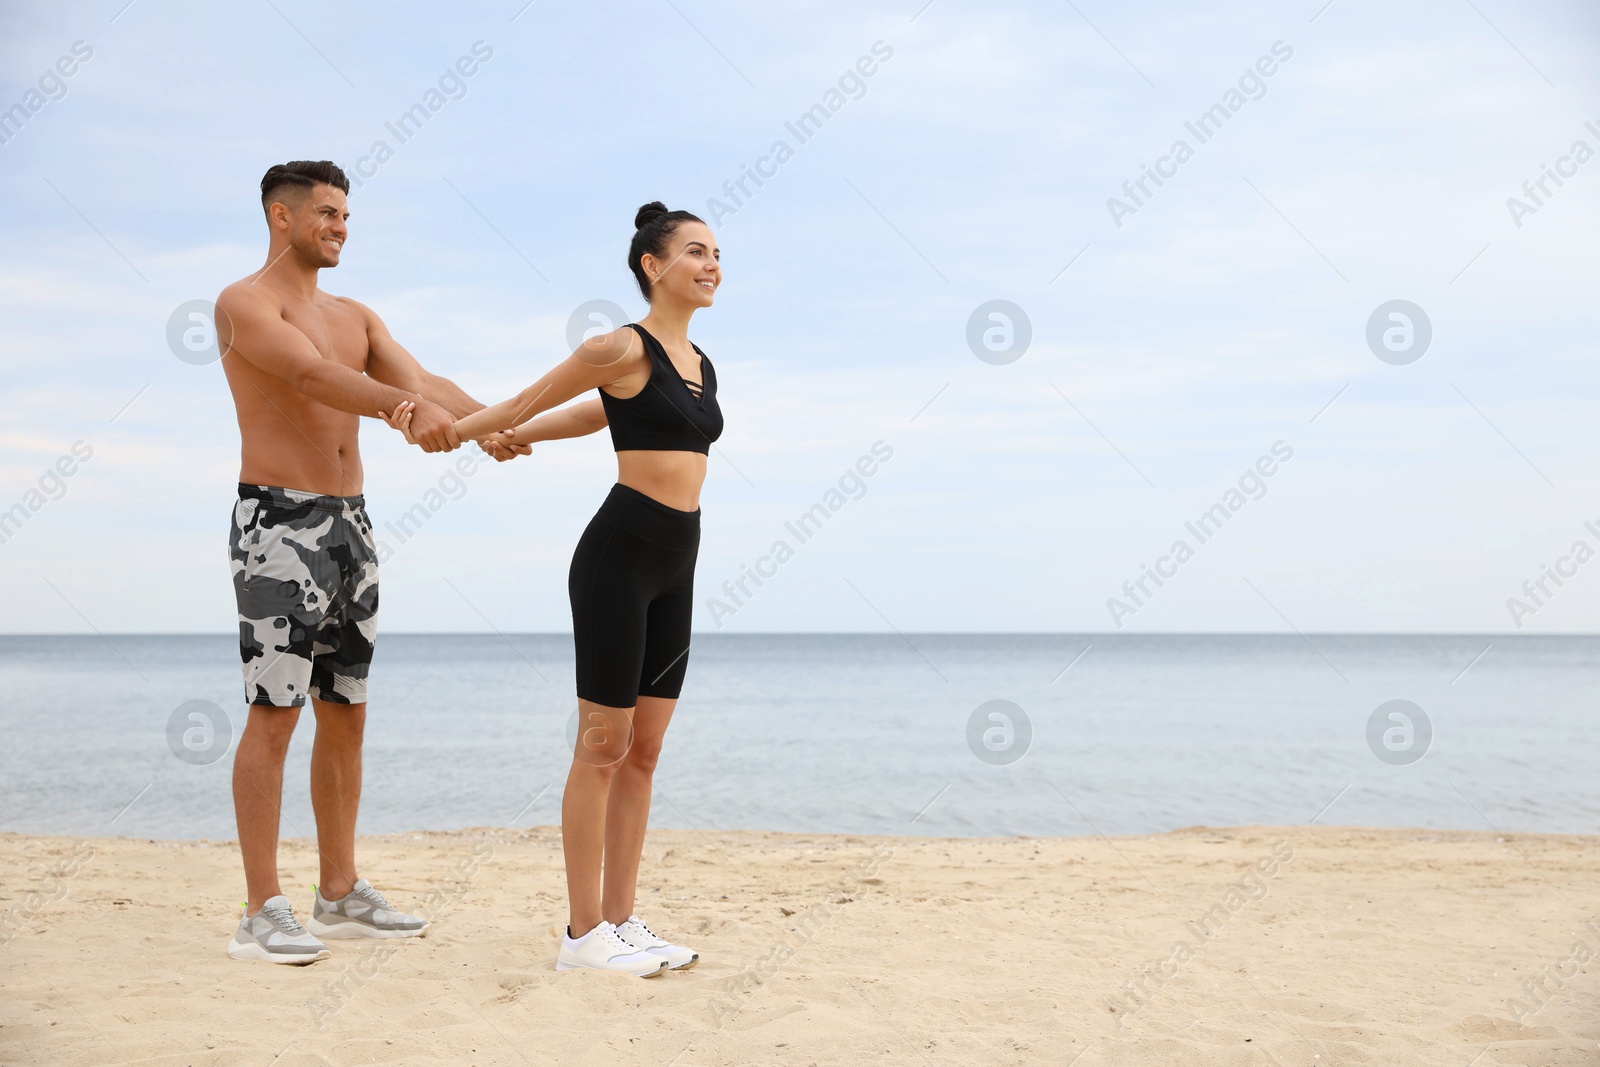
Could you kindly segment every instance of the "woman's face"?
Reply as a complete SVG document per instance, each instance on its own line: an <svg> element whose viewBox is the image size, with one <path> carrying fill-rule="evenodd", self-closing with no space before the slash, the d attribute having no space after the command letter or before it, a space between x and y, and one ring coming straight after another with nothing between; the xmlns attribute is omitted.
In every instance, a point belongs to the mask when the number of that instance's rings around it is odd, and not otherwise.
<svg viewBox="0 0 1600 1067"><path fill-rule="evenodd" d="M719 253L713 233L704 223L687 221L680 224L669 240L666 255L660 258L647 254L641 257L641 264L651 281L651 304L665 300L685 304L692 308L711 306L721 279Z"/></svg>

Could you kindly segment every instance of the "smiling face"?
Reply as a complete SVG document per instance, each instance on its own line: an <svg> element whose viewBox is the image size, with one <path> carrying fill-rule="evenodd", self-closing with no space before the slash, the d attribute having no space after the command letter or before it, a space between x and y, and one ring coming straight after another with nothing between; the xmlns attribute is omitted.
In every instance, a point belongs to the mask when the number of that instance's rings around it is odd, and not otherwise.
<svg viewBox="0 0 1600 1067"><path fill-rule="evenodd" d="M345 193L332 185L317 184L308 189L289 186L268 205L268 217L275 243L282 241L288 244L299 261L307 267L320 268L337 266L348 233L347 222L349 215Z"/></svg>
<svg viewBox="0 0 1600 1067"><path fill-rule="evenodd" d="M665 256L657 257L648 253L642 256L640 262L647 276L651 279L650 301L654 306L664 300L695 308L711 306L721 281L720 254L714 235L708 226L699 221L686 221L679 224L670 238Z"/></svg>

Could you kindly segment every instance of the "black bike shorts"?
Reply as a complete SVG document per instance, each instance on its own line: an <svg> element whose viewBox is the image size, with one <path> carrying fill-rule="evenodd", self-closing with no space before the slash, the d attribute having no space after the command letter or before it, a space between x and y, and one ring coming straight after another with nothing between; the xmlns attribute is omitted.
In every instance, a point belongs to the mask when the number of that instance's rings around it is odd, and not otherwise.
<svg viewBox="0 0 1600 1067"><path fill-rule="evenodd" d="M616 484L577 543L568 576L573 619L578 697L607 707L632 708L640 695L677 699L685 676L691 636L694 572L700 536L700 511L687 512L671 508L632 488Z"/></svg>

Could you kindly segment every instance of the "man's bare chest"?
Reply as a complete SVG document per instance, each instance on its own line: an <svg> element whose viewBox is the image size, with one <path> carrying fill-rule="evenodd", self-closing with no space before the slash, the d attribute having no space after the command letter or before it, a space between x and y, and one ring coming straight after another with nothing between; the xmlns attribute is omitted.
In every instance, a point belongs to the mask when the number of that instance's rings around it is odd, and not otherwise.
<svg viewBox="0 0 1600 1067"><path fill-rule="evenodd" d="M359 371L366 370L369 351L369 340L363 319L359 313L336 304L318 304L286 305L282 312L283 318L308 338L324 358Z"/></svg>

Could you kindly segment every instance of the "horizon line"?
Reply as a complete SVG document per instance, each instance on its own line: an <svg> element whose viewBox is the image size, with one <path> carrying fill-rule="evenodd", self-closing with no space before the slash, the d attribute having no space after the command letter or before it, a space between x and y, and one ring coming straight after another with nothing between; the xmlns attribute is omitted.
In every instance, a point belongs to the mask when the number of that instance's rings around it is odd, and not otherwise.
<svg viewBox="0 0 1600 1067"><path fill-rule="evenodd" d="M692 637L871 636L895 637L908 635L932 637L950 636L969 637L1000 636L1077 637L1099 639L1157 637L1279 637L1297 639L1304 636L1327 637L1448 637L1496 639L1600 637L1600 631L1563 631L1540 633L1477 631L1372 630L1368 631L1330 630L1284 631L1162 631L1140 632L1076 630L771 630L754 631L692 631ZM105 637L234 637L235 633L228 630L211 631L101 631L90 633L78 631L0 631L0 639L15 637L77 637L94 639ZM572 638L572 631L385 630L379 637L423 636L427 637L454 636L504 637L511 636Z"/></svg>

